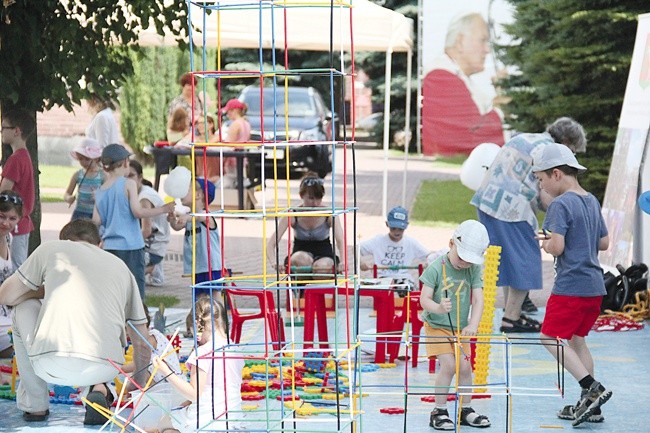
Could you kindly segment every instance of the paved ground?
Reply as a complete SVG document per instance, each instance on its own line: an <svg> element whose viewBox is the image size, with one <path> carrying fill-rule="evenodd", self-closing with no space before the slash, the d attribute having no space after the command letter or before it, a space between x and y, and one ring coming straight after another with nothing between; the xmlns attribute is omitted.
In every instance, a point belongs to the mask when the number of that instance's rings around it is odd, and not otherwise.
<svg viewBox="0 0 650 433"><path fill-rule="evenodd" d="M263 212L262 206L265 202L268 211L274 207L274 198L276 190L279 208L287 205L285 182L280 182L275 190L272 182L267 181L266 189L255 193L258 203L256 212L247 218L227 218L223 219L226 265L240 275L259 275L263 273L262 252L265 243L263 227L260 217ZM367 145L360 145L354 155L357 177L356 200L358 212L346 215L350 258L353 251L351 246L355 233L358 241L386 232L385 219L382 213L382 182L385 159L383 151ZM458 168L436 168L428 158L413 157L406 162L402 156L391 156L385 160L388 168L387 210L396 205L403 205L410 210L422 181L428 179L453 179L459 176ZM182 275L182 254L183 232L173 232L164 266L166 281L162 287L147 287L147 294L175 295L181 301L176 307L189 308L191 304L190 278ZM326 181L326 203L335 197L337 206L343 206L343 174L348 172L347 207L352 208L354 203L351 173L353 164L353 156L351 150L345 155L340 149L335 156L336 187L333 195L330 186ZM45 203L43 207L42 236L44 240L57 238L58 231L69 219L71 211L65 203ZM433 251L447 247L453 229L425 227L412 223L407 230L407 234L416 238L424 245ZM544 260L544 270L545 290L531 294L537 305L544 305L548 297L553 276L551 259L548 255ZM291 202L297 205L299 180L291 180ZM402 199L404 173L407 172L404 202ZM273 232L273 220L267 224L268 236ZM286 234L281 245L286 252ZM332 181L329 175L327 181Z"/></svg>

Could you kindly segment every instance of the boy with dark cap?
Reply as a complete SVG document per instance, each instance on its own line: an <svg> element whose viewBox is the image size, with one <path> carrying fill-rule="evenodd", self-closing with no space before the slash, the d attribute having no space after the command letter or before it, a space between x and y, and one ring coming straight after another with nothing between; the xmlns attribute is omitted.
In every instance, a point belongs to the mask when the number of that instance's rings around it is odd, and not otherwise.
<svg viewBox="0 0 650 433"><path fill-rule="evenodd" d="M119 144L110 144L102 150L101 163L106 174L106 179L102 186L96 191L93 221L103 228L102 234L103 248L123 260L135 277L142 300L144 300L145 281L144 242L139 223L139 218L150 217L172 212L175 206L173 202L154 208L143 208L139 201L136 182L127 177L129 173L129 159L130 154L127 149Z"/></svg>

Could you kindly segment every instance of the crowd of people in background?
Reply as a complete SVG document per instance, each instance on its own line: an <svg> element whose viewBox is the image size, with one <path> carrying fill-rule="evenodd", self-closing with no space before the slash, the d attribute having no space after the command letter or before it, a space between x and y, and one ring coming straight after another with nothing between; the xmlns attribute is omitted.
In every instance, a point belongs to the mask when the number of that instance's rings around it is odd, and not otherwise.
<svg viewBox="0 0 650 433"><path fill-rule="evenodd" d="M16 355L21 377L16 403L26 421L44 421L49 415L48 383L88 386L87 400L108 408L115 393L108 384L116 372L107 360L122 360L128 332L135 349L133 364L128 366L136 381L142 381L154 365L174 389L190 401L179 418L161 420L161 428L183 430L197 422L207 422L212 400L229 409L240 407L241 363L222 357L218 369L203 360L201 355L227 345L227 309L212 295L215 281L229 273L222 253L223 241L216 218L209 216L192 222L193 214L207 214L219 183L225 188L236 187L235 157L220 158L210 145L229 143L223 150L241 149L252 137L244 102L231 98L219 113L210 114L207 98L196 93L196 77L189 72L180 78L181 93L168 104L166 140L173 146L190 148L198 143L206 152L197 152L194 180L189 168L177 166L165 180L165 190L179 202L166 202L143 176L143 166L132 158L133 150L120 142L111 102L94 94L87 100L93 116L85 137L70 153L81 167L72 176L62 198L73 209L71 221L61 231L59 241L42 244L28 257L29 236L34 227L30 217L35 201L34 172L26 144L35 127L32 117L19 110L2 114L2 142L13 150L1 170L0 197L0 356ZM456 374L459 387L472 388L472 374L468 356L459 359L453 340L454 332L475 337L483 311L481 264L488 244L502 246L498 285L503 287L505 306L499 330L504 333L541 333L543 345L570 371L582 389L581 399L557 414L578 424L604 420L600 408L613 394L594 378L594 364L584 340L597 316L604 288L597 264L597 252L607 247L607 233L597 202L575 179L583 169L573 154L586 151L586 135L581 125L569 117L558 118L542 133L519 133L504 143L500 114L492 104L481 104L469 93L470 76L482 70L488 46L487 24L479 14L469 14L450 25L444 54L424 83L424 121L431 128L458 129L452 134L436 134L473 146L475 141L493 141L502 146L469 204L477 209L477 220L465 221L455 229L447 250L434 253L404 233L409 225L409 210L396 206L386 214L387 233L360 243L360 268L389 278L406 291L419 291L425 335L449 339L450 344L427 345L427 354L438 358L441 368L434 385L447 388ZM266 259L277 272L323 275L341 272L349 262L348 245L339 217L327 214L331 207L324 204L325 180L310 171L299 182L300 203L277 221L275 232L266 239ZM184 381L178 369L163 360L161 336L150 332L144 286L164 284L163 262L172 231L184 231L183 272L194 275L196 311L187 318L187 336L197 333L198 345L189 358L190 382ZM523 307L529 292L542 289L541 248L556 257L558 271L544 321L529 317ZM435 100L440 86L456 91L442 99L466 100L467 110L484 129L461 127ZM447 412L447 394L438 394L429 425L438 431L457 428ZM462 425L489 427L489 417L476 413L466 397L458 419ZM91 407L86 413L85 424L103 424L104 417ZM280 241L287 231L293 234L286 258L280 255ZM539 236L537 211L549 210ZM555 339L565 339L564 357L559 360ZM573 289L566 281L582 277L584 289ZM457 313L462 322L456 332L449 318ZM63 295L77 298L81 304L61 302ZM13 327L14 346L5 337L7 328ZM52 271L63 260L65 272ZM71 326L72 308L79 323ZM222 382L205 380L216 373ZM448 143L436 143L435 148L445 149ZM464 343L459 351L470 353Z"/></svg>

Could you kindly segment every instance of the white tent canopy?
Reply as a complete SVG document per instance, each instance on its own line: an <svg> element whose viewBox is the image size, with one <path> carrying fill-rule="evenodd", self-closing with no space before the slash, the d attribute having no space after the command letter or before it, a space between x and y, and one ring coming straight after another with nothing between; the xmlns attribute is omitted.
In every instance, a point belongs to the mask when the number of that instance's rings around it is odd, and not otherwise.
<svg viewBox="0 0 650 433"><path fill-rule="evenodd" d="M406 52L411 50L413 45L413 22L401 14L379 6L367 0L354 0L347 2L335 2L334 10L330 10L330 1L317 0L309 2L309 7L287 7L275 6L271 9L271 2L260 1L261 7L253 6L251 0L235 0L220 3L220 10L205 15L205 27L203 23L204 16L202 8L192 5L190 12L194 30L193 41L195 45L202 46L204 37L206 46L229 48L257 48L261 45L264 49L272 47L282 48L285 42L284 38L286 25L287 43L289 48L295 50L309 50L326 51L330 49L330 23L333 24L333 50L350 50L350 10L352 10L353 43L356 51L382 51ZM141 32L140 41L141 45L172 46L176 44L175 39L171 34L164 36L158 35L153 27ZM297 1L286 1L289 6Z"/></svg>
<svg viewBox="0 0 650 433"><path fill-rule="evenodd" d="M334 1L334 8L330 7L330 0L313 0L307 4L299 0L286 0L282 6L271 7L272 2L260 1L258 7L249 0L234 0L226 2L221 0L218 11L214 10L208 15L200 8L194 5L189 9L193 29L191 37L194 45L225 48L270 48L283 49L286 43L288 50L304 50L350 52L352 44L355 51L380 51L386 53L386 63L383 146L385 151L383 194L383 215L387 210L387 178L392 52L407 52L408 62L405 131L410 135L410 77L413 41L413 21L401 14L377 5L367 0ZM152 46L172 46L177 44L173 35L159 36L151 26L140 34L140 44ZM406 197L403 190L403 203ZM352 38L349 31L352 27ZM407 171L405 166L404 177Z"/></svg>

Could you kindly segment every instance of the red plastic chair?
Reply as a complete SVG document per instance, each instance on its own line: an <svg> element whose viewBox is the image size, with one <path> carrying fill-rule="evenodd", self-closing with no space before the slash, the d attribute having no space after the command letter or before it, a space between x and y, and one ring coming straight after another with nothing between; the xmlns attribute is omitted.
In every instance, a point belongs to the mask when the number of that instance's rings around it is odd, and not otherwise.
<svg viewBox="0 0 650 433"><path fill-rule="evenodd" d="M408 315L411 326L411 333L413 341L411 357L412 361L412 367L417 367L420 335L424 323L419 319L419 312L423 310L420 306L420 297L423 284L418 281L420 291L414 291L410 293L408 302L404 301L401 310L395 315L394 322L394 329L401 331L404 327ZM389 349L391 359L396 359L399 349L399 345L395 344ZM418 270L418 276L422 274L424 267L420 263L417 268ZM373 276L377 277L378 266L374 264L373 269ZM432 364L435 371L435 357L430 362L430 372Z"/></svg>
<svg viewBox="0 0 650 433"><path fill-rule="evenodd" d="M248 290L238 289L234 286L227 286L225 290L232 317L231 324L231 340L235 343L239 343L241 339L243 324L246 320L264 319L265 323L265 328L268 329L268 334L274 350L280 350L280 343L285 340L284 325L282 317L278 315L273 298L273 292L266 290ZM236 299L242 297L257 298L261 310L254 312L241 312L237 307ZM266 341L267 345L270 342Z"/></svg>

